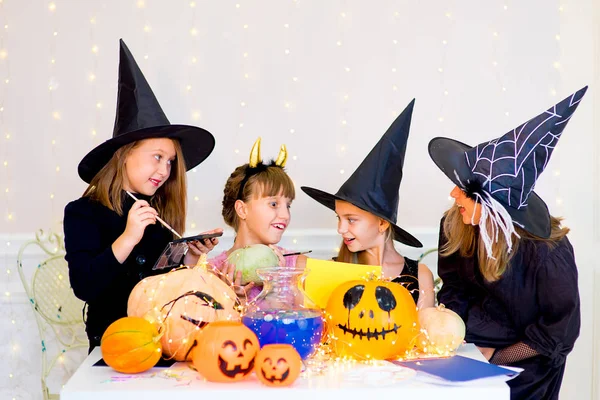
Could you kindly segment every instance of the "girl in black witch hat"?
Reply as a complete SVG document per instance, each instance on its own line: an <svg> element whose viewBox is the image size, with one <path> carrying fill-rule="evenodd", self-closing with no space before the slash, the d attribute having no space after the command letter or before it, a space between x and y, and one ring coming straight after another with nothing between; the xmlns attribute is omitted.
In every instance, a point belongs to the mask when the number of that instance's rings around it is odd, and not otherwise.
<svg viewBox="0 0 600 400"><path fill-rule="evenodd" d="M81 198L68 204L65 209L64 223L66 256L69 268L70 282L76 296L86 302L88 307L86 329L91 349L100 344L101 335L111 323L127 315L127 303L130 292L141 279L153 273L152 268L164 248L174 237L170 230L156 223L158 215L177 232L183 232L186 214L186 171L201 163L214 149L214 138L209 132L197 127L170 124L126 45L121 40L117 110L113 137L95 148L85 156L79 165L79 175L89 185ZM210 251L218 242L214 241L191 243L183 263L194 266L200 254ZM139 200L134 201L127 192Z"/></svg>
<svg viewBox="0 0 600 400"><path fill-rule="evenodd" d="M443 217L440 232L438 272L443 281L437 300L460 315L466 323L466 340L477 345L486 358L492 363L525 368L521 374L508 382L512 399L557 399L565 367L565 362L580 332L580 305L575 260L572 246L566 236L569 230L561 226L560 220L550 215L546 205L533 190L540 173L544 170L561 134L588 88L584 88L558 104L501 137L474 147L446 138L434 138L429 145L429 153L436 164L456 186L451 192L456 204Z"/></svg>
<svg viewBox="0 0 600 400"><path fill-rule="evenodd" d="M393 123L350 178L342 186L335 195L308 186L301 189L315 200L336 212L338 219L338 231L343 239L336 261L372 265L381 265L384 277L390 278L395 282L402 284L410 291L416 304L421 308L434 306L433 277L428 267L401 255L394 246L394 240L415 247L422 247L421 243L409 233L396 225L399 196L399 186L401 181L404 158L414 104L414 99Z"/></svg>

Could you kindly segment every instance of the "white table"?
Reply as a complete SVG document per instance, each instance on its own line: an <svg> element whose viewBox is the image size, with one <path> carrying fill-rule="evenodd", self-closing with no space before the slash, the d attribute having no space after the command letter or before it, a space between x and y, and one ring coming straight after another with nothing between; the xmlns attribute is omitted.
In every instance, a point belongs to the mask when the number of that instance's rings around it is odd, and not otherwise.
<svg viewBox="0 0 600 400"><path fill-rule="evenodd" d="M254 375L243 381L234 383L215 383L207 382L196 372L190 369L186 363L177 363L170 368L154 368L143 373L134 375L120 374L108 367L92 367L102 357L98 346L85 360L61 391L61 400L128 400L133 399L156 400L229 400L271 399L280 396L286 400L339 400L385 398L437 399L452 400L484 399L491 400L509 399L509 388L502 378L491 378L459 384L452 384L425 374L384 362L377 366L367 366L359 364L352 366L339 366L328 368L326 373L320 375L302 376L289 388L272 388L262 385ZM457 354L479 360L486 361L474 345L466 344L460 348Z"/></svg>

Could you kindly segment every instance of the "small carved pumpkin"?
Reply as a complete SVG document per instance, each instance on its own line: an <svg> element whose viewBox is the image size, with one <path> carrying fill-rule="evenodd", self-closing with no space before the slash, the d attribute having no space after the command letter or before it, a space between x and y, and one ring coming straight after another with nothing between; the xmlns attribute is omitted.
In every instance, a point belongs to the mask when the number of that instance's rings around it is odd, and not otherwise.
<svg viewBox="0 0 600 400"><path fill-rule="evenodd" d="M214 274L201 267L189 268L185 267L162 275L149 277L138 283L131 292L128 303L128 315L142 317L161 323L162 345L165 356L181 361L190 360L190 350L197 332L211 322L219 320L239 320L239 313L234 309L237 297L232 289Z"/></svg>
<svg viewBox="0 0 600 400"><path fill-rule="evenodd" d="M119 372L131 374L145 371L155 366L162 354L162 350L156 326L143 318L133 317L124 317L114 322L107 328L102 337L101 342L101 349L103 358L107 365Z"/></svg>
<svg viewBox="0 0 600 400"><path fill-rule="evenodd" d="M255 334L240 322L226 321L217 321L209 324L196 335L195 345L191 352L193 364L197 371L209 381L218 382L235 382L245 378L254 370L256 354L260 348L258 340Z"/></svg>
<svg viewBox="0 0 600 400"><path fill-rule="evenodd" d="M380 281L361 281L357 280L344 283L336 288L331 294L326 309L330 337L335 352L341 356L349 356L361 359L384 359L393 358L404 354L413 346L419 331L417 322L418 318L415 303L407 289L396 283Z"/></svg>
<svg viewBox="0 0 600 400"><path fill-rule="evenodd" d="M292 345L286 344L272 344L263 346L256 356L256 363L255 372L259 380L267 386L287 386L292 384L298 377L300 373L302 365L302 361L299 354Z"/></svg>

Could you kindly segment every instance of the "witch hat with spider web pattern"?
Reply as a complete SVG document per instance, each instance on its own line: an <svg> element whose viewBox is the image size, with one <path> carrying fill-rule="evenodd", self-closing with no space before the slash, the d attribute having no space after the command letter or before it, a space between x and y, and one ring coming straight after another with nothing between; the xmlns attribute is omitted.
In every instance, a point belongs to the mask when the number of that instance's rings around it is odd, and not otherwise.
<svg viewBox="0 0 600 400"><path fill-rule="evenodd" d="M497 139L485 142L473 147L452 139L439 137L431 140L429 144L429 154L438 167L445 173L447 177L471 197L491 198L501 204L512 219L513 223L538 237L548 238L551 232L550 215L547 206L541 198L533 191L537 180L546 167L554 149L563 131L587 90L586 86L545 111Z"/></svg>

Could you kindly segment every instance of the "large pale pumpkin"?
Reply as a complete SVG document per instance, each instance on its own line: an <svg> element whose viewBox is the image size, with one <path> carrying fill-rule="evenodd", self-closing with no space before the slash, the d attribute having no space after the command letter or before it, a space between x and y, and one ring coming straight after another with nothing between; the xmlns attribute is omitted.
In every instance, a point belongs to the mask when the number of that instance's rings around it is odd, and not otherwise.
<svg viewBox="0 0 600 400"><path fill-rule="evenodd" d="M407 289L397 283L378 281L362 281L358 280L344 283L336 288L331 294L326 309L326 315L330 338L334 351L341 356L348 356L360 359L387 359L402 356L413 347L419 331L417 322L418 318L415 303Z"/></svg>
<svg viewBox="0 0 600 400"><path fill-rule="evenodd" d="M162 351L157 326L142 318L136 317L124 317L111 324L104 333L101 340L101 349L103 358L107 365L119 372L132 374L145 371L156 365L162 355Z"/></svg>
<svg viewBox="0 0 600 400"><path fill-rule="evenodd" d="M418 316L422 332L418 339L417 346L421 351L432 354L445 355L456 350L462 344L465 337L466 330L464 322L460 316L454 312L441 305L437 307L426 308L419 310Z"/></svg>
<svg viewBox="0 0 600 400"><path fill-rule="evenodd" d="M201 267L189 268L185 267L165 274L147 278L138 283L131 293L128 302L128 315L143 317L157 321L161 326L163 354L168 357L180 361L190 360L190 349L194 341L194 337L197 332L211 322L222 320L230 320L239 321L240 316L235 307L237 298L234 291L214 274Z"/></svg>

